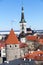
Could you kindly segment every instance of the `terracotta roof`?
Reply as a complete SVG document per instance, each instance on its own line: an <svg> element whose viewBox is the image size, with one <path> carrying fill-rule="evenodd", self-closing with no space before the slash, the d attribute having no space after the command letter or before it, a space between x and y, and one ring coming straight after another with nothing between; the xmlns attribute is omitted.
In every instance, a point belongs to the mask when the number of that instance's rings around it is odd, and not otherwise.
<svg viewBox="0 0 43 65"><path fill-rule="evenodd" d="M37 41L37 36L26 36L26 39L32 41Z"/></svg>
<svg viewBox="0 0 43 65"><path fill-rule="evenodd" d="M33 55L30 53L27 54L23 57L29 59L34 59L34 55Z"/></svg>
<svg viewBox="0 0 43 65"><path fill-rule="evenodd" d="M25 58L30 59L39 60L43 60L43 56L38 56L40 55L38 54L43 55L43 51L34 51L33 53L29 53L24 56Z"/></svg>
<svg viewBox="0 0 43 65"><path fill-rule="evenodd" d="M36 41L42 45L43 45L43 38L39 38L38 40L38 36L26 36L26 39L29 41Z"/></svg>
<svg viewBox="0 0 43 65"><path fill-rule="evenodd" d="M17 37L13 30L14 29L11 29L10 34L9 33L8 37L5 42L7 44L19 44L18 38Z"/></svg>
<svg viewBox="0 0 43 65"><path fill-rule="evenodd" d="M35 55L42 54L43 54L43 51L36 51L32 53Z"/></svg>
<svg viewBox="0 0 43 65"><path fill-rule="evenodd" d="M19 47L22 48L24 48L28 46L26 43L20 43Z"/></svg>

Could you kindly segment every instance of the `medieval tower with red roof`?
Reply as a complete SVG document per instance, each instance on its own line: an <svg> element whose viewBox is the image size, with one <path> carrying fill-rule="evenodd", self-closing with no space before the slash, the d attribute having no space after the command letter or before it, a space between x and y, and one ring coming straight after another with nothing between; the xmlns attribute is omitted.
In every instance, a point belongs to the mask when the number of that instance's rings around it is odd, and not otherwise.
<svg viewBox="0 0 43 65"><path fill-rule="evenodd" d="M20 43L18 39L13 30L14 29L11 29L10 34L9 33L8 37L5 42L6 46L6 56L7 54L6 59L9 61L20 58L20 50L19 45Z"/></svg>

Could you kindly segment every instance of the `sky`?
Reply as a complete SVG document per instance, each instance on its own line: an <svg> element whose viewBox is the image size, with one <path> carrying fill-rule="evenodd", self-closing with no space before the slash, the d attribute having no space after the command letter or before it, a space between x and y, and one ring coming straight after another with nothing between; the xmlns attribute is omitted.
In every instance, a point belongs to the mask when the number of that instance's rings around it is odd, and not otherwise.
<svg viewBox="0 0 43 65"><path fill-rule="evenodd" d="M21 19L21 8L23 4L24 10L24 14L27 25L26 23L27 28L28 27L30 27L35 30L43 30L43 0L0 0L0 30L10 30L12 28L15 30L20 30L20 23L19 23ZM22 2L23 2L23 3L22 4Z"/></svg>

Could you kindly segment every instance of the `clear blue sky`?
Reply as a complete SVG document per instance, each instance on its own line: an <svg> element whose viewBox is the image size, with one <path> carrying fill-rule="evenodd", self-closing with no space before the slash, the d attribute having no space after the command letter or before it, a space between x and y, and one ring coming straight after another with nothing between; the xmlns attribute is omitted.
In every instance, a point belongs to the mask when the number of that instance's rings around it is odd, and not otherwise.
<svg viewBox="0 0 43 65"><path fill-rule="evenodd" d="M21 18L21 12L22 2L21 4L22 0L0 0L0 30L10 30L12 26L14 29L15 30L19 30L20 29L19 22ZM24 8L25 19L27 22L27 27L31 27L33 29L37 29L35 30L39 29L43 29L43 0L23 0L23 4ZM11 21L15 21L13 23L13 25L11 25Z"/></svg>

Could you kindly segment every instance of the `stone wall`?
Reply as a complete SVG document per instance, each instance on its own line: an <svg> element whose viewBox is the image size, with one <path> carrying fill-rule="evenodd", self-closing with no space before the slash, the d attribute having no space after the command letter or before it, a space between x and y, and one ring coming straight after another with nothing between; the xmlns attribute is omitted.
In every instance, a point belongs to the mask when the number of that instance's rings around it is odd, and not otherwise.
<svg viewBox="0 0 43 65"><path fill-rule="evenodd" d="M19 44L15 45L7 45L6 53L7 57L8 62L9 61L20 58L20 53Z"/></svg>

